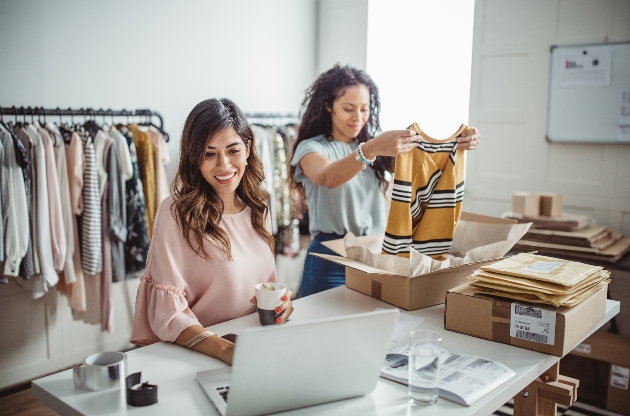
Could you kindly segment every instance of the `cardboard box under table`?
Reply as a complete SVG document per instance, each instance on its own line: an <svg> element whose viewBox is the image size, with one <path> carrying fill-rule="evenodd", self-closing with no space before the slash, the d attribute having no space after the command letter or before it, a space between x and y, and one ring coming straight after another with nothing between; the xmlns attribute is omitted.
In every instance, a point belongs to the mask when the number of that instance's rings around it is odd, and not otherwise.
<svg viewBox="0 0 630 416"><path fill-rule="evenodd" d="M523 302L513 302L512 300L474 292L468 283L447 291L445 310L445 329L561 357L567 354L577 343L582 338L605 317L607 290L603 287L575 307L570 308L564 307L557 308L546 305Z"/></svg>
<svg viewBox="0 0 630 416"><path fill-rule="evenodd" d="M500 256L495 258L442 269L413 277L409 277L371 266L356 260L347 258L343 238L322 243L338 255L331 255L312 253L311 255L345 266L346 287L407 310L413 310L444 303L446 291L468 281L467 277L476 269L483 265L498 261L509 249L511 245ZM524 224L518 224L513 220L468 213L463 212L459 221L473 222L490 225L508 225L507 230L512 226L521 228ZM356 237L356 241L373 253L380 253L383 237L384 236L370 236ZM524 234L529 226L527 225L518 232ZM483 243L494 243L485 240Z"/></svg>
<svg viewBox="0 0 630 416"><path fill-rule="evenodd" d="M598 331L593 334L571 352L571 355L583 357L607 363L609 363L609 369L606 379L601 381L607 384L606 409L627 415L630 415L630 337L629 337ZM594 380L595 383L601 380Z"/></svg>

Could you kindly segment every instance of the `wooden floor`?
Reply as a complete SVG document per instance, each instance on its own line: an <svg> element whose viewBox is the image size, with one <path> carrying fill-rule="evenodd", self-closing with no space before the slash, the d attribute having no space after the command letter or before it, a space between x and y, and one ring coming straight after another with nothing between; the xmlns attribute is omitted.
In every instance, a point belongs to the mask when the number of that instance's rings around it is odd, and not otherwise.
<svg viewBox="0 0 630 416"><path fill-rule="evenodd" d="M58 416L60 415L50 409L36 399L32 397L30 388L26 388L26 389L0 398L0 416Z"/></svg>

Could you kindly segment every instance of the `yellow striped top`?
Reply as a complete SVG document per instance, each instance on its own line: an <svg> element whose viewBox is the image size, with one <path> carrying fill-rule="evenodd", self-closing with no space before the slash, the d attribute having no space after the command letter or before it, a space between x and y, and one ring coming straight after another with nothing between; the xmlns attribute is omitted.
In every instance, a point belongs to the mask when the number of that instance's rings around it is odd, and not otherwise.
<svg viewBox="0 0 630 416"><path fill-rule="evenodd" d="M412 246L416 251L437 258L450 250L456 225L460 218L464 192L464 184L465 168L464 151L457 149L457 143L454 139L470 127L463 124L451 137L443 140L437 140L426 135L415 122L409 127L422 136L423 140L419 142L417 148L396 157L392 200L383 245L382 252L409 258L409 247Z"/></svg>

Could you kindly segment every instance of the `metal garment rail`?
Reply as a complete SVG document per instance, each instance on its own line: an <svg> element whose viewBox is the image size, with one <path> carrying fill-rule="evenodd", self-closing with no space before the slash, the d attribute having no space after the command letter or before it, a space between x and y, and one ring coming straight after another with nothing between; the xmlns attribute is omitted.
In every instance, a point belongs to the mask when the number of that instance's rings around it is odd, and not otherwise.
<svg viewBox="0 0 630 416"><path fill-rule="evenodd" d="M285 114L277 113L245 113L245 117L249 119L274 119L291 120L296 121L298 117L294 114L289 113Z"/></svg>
<svg viewBox="0 0 630 416"><path fill-rule="evenodd" d="M157 128L163 134L166 141L169 142L169 136L163 128L163 118L160 113L147 109L126 110L126 109L119 110L86 108L72 109L73 108L62 109L58 107L54 109L49 109L42 107L19 107L13 106L11 107L0 107L0 120L5 116L15 116L17 122L17 116L30 116L32 122L36 116L39 118L49 116L59 116L57 117L69 116L88 117L93 118L97 116L102 117L112 117L126 117L128 122L130 117L140 117L144 119L136 124L150 126ZM159 125L152 124L152 117L157 117L159 121Z"/></svg>

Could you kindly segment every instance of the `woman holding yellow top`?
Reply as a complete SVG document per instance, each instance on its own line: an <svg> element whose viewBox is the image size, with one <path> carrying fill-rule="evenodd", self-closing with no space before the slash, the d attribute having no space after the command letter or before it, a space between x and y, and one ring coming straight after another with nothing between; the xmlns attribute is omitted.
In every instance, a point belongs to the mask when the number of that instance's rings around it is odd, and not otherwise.
<svg viewBox="0 0 630 416"><path fill-rule="evenodd" d="M294 188L298 189L306 200L309 211L309 231L314 238L307 252L333 254L322 242L343 237L346 233L351 232L357 236L381 234L386 230L388 203L385 193L388 184L386 172L393 173L395 156L415 148L421 137L412 129L380 132L380 102L378 88L366 72L348 66L337 65L320 76L307 91L302 105L300 122L291 160L291 175ZM345 284L345 272L343 267L307 254L299 292L302 297ZM457 138L459 149L472 150L478 146L480 137L477 129L473 127Z"/></svg>

